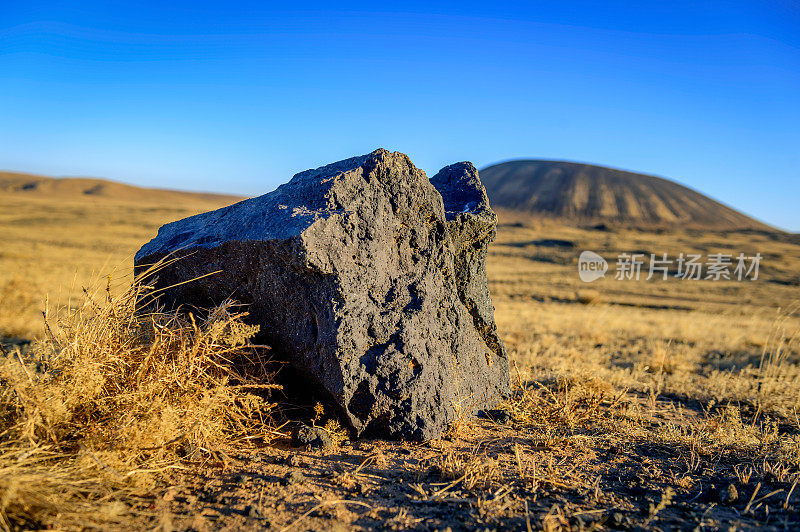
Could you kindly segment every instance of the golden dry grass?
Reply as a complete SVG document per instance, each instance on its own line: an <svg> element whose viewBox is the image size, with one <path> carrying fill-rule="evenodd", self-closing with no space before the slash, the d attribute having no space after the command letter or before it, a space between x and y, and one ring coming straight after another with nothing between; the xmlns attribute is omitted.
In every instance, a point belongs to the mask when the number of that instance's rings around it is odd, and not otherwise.
<svg viewBox="0 0 800 532"><path fill-rule="evenodd" d="M800 316L795 278L800 258L800 246L759 235L733 233L728 235L672 233L649 234L635 231L603 232L553 226L505 229L490 256L490 284L497 308L496 319L519 368L543 378L548 374L588 374L616 387L643 393L665 394L707 402L733 401L790 419L800 407L800 344ZM577 274L577 255L584 249L594 250L611 259L621 252L645 249L677 256L678 252L759 251L764 255L759 281L614 280L613 263L606 277L591 284L582 283ZM535 243L558 237L573 243L574 247L553 250Z"/></svg>
<svg viewBox="0 0 800 532"><path fill-rule="evenodd" d="M800 314L796 284L800 247L786 240L758 233L643 232L634 230L594 231L543 223L502 228L490 259L490 279L498 323L517 370L517 393L506 405L523 434L533 462L556 453L562 464L537 469L542 488L555 483L576 490L593 486L602 491L614 490L616 497L597 498L594 508L623 507L640 486L660 494L644 517L619 521L618 526L685 528L731 524L781 529L796 525L797 484L800 479ZM622 251L664 253L760 252L765 256L759 281L625 281L613 279L613 263L606 278L587 286L577 276L577 257L581 250L593 250L610 259ZM582 526L593 510L565 497L557 512L538 518L543 529L569 529ZM739 493L735 501L725 501L721 493L729 489ZM599 525L618 519L605 511ZM610 458L601 465L596 458L612 449ZM555 239L567 241L556 247L547 242Z"/></svg>
<svg viewBox="0 0 800 532"><path fill-rule="evenodd" d="M140 281L117 297L106 291L100 302L90 295L79 309L63 309L59 316L47 319L43 338L24 348L3 348L0 363L0 488L0 527L5 530L39 526L43 524L80 528L85 521L111 527L140 494L145 494L169 478L171 470L184 468L187 463L225 457L221 446L257 440L270 442L274 437L272 415L275 405L265 397L274 386L266 350L248 347L248 340L258 329L243 323L232 302L225 302L202 320L141 306L148 300L149 288Z"/></svg>

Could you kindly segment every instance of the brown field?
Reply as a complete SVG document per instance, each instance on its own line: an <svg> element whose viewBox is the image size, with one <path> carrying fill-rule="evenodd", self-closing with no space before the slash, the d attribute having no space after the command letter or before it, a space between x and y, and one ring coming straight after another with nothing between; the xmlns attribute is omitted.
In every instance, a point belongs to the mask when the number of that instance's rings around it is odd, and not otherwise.
<svg viewBox="0 0 800 532"><path fill-rule="evenodd" d="M0 335L29 338L42 330L41 313L47 296L53 307L81 301L82 288L105 283L105 277L111 274L118 281L130 274L133 254L146 241L153 237L160 226L168 222L235 202L235 197L143 189L99 180L70 179L64 180L0 172L0 331Z"/></svg>
<svg viewBox="0 0 800 532"><path fill-rule="evenodd" d="M157 332L145 337L129 306L132 294L126 294L133 253L165 222L226 204L230 198L187 196L121 198L77 191L54 194L7 189L0 200L0 336L5 337L0 452L0 528L128 529L132 528L321 530L363 528L571 530L608 529L798 529L800 524L800 248L794 237L764 232L639 231L630 229L584 229L504 215L488 263L497 321L512 357L516 395L503 405L509 419L462 419L443 440L421 443L352 440L323 413L319 417L341 442L330 452L292 449L287 442L280 405L223 363L227 358L262 364L261 356L238 341L248 332L229 311L204 324L180 322L170 316L153 317ZM762 253L758 281L615 281L613 262L606 278L587 285L577 277L577 255L589 249L611 259L620 253ZM45 330L41 312L48 303L51 329ZM93 301L86 304L83 287L92 287Z"/></svg>

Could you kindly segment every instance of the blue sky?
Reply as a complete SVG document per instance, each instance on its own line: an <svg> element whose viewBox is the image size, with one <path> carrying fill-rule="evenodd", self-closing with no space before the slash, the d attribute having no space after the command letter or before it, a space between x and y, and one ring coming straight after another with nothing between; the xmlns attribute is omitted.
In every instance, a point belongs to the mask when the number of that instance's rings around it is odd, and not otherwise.
<svg viewBox="0 0 800 532"><path fill-rule="evenodd" d="M0 0L0 168L56 175L105 177L141 185L258 195L271 190L299 171L382 147L405 152L430 175L449 162L471 160L479 167L502 160L527 157L584 161L670 177L777 226L800 232L800 3L793 1L714 2L430 2L323 4L306 3L288 10L289 3L176 1L114 2Z"/></svg>

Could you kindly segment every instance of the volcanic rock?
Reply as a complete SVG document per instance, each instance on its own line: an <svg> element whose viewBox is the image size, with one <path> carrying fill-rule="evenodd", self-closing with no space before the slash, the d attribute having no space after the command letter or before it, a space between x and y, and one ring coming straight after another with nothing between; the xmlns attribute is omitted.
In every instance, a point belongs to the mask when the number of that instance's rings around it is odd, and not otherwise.
<svg viewBox="0 0 800 532"><path fill-rule="evenodd" d="M295 446L306 446L316 448L329 449L334 445L329 434L324 428L313 426L309 426L301 423L295 426L292 432L292 444Z"/></svg>
<svg viewBox="0 0 800 532"><path fill-rule="evenodd" d="M443 168L430 181L442 195L449 234L453 242L455 254L455 278L459 297L472 316L475 328L485 343L494 353L498 364L492 368L498 379L509 373L507 355L504 344L498 335L494 317L494 307L489 293L486 266L488 246L496 237L497 217L490 207L488 198L475 167L469 162L461 162Z"/></svg>
<svg viewBox="0 0 800 532"><path fill-rule="evenodd" d="M159 303L169 308L208 309L231 297L247 306L250 322L261 326L257 341L271 345L276 355L301 374L309 388L323 394L358 434L422 440L437 437L460 416L493 406L509 389L507 359L494 331L485 279L485 248L494 231L488 204L464 217L446 215L441 194L405 154L381 150L298 174L272 193L162 226L157 237L140 249L135 258L138 273L166 256L170 257L153 284L161 289ZM445 192L449 205L463 201L452 178L453 192Z"/></svg>

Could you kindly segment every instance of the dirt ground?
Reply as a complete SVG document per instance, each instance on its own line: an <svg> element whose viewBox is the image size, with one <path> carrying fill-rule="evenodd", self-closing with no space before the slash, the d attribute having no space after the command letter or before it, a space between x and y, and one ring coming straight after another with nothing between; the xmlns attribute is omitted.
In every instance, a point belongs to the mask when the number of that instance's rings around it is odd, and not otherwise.
<svg viewBox="0 0 800 532"><path fill-rule="evenodd" d="M330 452L295 449L286 442L267 447L229 454L219 461L198 466L153 500L129 511L144 511L142 525L185 530L350 530L354 529L487 530L693 529L792 530L799 526L797 479L764 469L742 478L736 468L749 458L730 451L706 456L699 452L697 468L692 473L691 449L630 437L625 439L593 429L542 438L540 430L482 419L471 423L455 437L419 444L363 439ZM651 423L670 416L676 404L664 399Z"/></svg>

